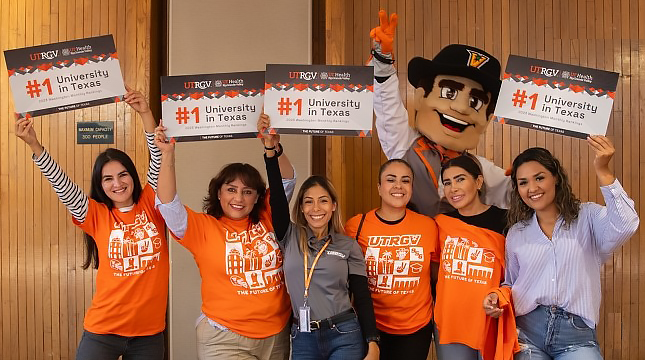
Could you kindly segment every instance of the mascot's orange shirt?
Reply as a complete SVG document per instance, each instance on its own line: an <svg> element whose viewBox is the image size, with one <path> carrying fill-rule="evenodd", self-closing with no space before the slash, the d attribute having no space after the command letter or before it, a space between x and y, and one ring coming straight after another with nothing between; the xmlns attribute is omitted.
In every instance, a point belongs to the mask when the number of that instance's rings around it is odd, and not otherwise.
<svg viewBox="0 0 645 360"><path fill-rule="evenodd" d="M433 252L438 251L437 238L437 227L433 219L406 209L404 219L397 223L385 222L378 218L374 209L366 214L358 239L360 245L365 255L369 288L372 295L377 326L379 330L392 334L411 334L428 324L432 317L432 303L430 265ZM359 214L350 219L345 226L347 235L355 238L363 214Z"/></svg>
<svg viewBox="0 0 645 360"><path fill-rule="evenodd" d="M184 237L178 241L192 253L199 268L202 279L201 291L202 295L202 311L206 316L236 333L251 338L263 338L275 335L283 330L290 318L291 312L290 302L286 289L282 267L283 257L272 228L270 210L261 213L260 222L254 225L250 223L248 218L234 220L224 217L217 219L207 214L197 213L187 208L188 216L188 226Z"/></svg>
<svg viewBox="0 0 645 360"><path fill-rule="evenodd" d="M439 262L439 269L435 310L435 318L441 344L454 343L464 344L474 349L483 350L487 336L486 315L483 308L483 300L491 292L498 288L503 278L505 237L500 233L487 229L467 224L461 220L441 214L435 217L439 232L440 258L432 259Z"/></svg>
<svg viewBox="0 0 645 360"><path fill-rule="evenodd" d="M95 239L98 250L99 264L96 279L96 292L84 320L84 329L90 332L100 334L117 334L125 337L153 335L163 331L165 327L169 272L168 251L163 218L154 205L155 192L150 186L146 185L137 204L129 212L122 212L117 209L110 210L103 204L90 199L88 213L84 222L80 224L73 218L74 223Z"/></svg>

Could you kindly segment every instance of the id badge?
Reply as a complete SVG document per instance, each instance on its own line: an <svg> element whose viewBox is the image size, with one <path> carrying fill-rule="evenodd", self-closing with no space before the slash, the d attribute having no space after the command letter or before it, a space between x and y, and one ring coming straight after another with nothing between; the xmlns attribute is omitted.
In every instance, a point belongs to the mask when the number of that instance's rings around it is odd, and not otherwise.
<svg viewBox="0 0 645 360"><path fill-rule="evenodd" d="M299 324L300 332L311 332L310 325L310 307L305 305L306 306L303 306L299 307Z"/></svg>

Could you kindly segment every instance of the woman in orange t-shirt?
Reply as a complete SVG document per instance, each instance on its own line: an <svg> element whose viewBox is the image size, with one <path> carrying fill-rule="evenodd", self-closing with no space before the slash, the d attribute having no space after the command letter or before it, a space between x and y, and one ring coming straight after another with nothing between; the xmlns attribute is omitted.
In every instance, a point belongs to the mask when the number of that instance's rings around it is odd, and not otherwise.
<svg viewBox="0 0 645 360"><path fill-rule="evenodd" d="M433 219L410 210L406 209L412 193L413 171L406 161L393 158L382 165L379 172L378 191L381 198L381 206L363 215L359 214L350 219L345 227L348 236L356 238L364 253L367 266L368 284L372 296L377 326L380 337L380 359L397 359L426 360L432 337L431 259L437 248L437 227Z"/></svg>
<svg viewBox="0 0 645 360"><path fill-rule="evenodd" d="M436 325L435 337L438 359L443 360L455 359L472 360L481 359L488 341L494 340L497 334L495 326L491 326L490 321L496 321L486 315L482 306L483 300L489 292L498 288L503 278L506 217L506 210L485 204L481 200L485 187L481 167L471 155L462 155L448 161L442 168L441 175L445 199L457 210L435 216L439 232L440 258L433 259L439 262L439 268L434 315Z"/></svg>
<svg viewBox="0 0 645 360"><path fill-rule="evenodd" d="M154 201L160 157L160 153L154 144L155 121L144 97L138 92L128 89L124 99L142 118L150 154L150 161L146 185L142 188L135 166L127 154L117 149L109 148L97 156L93 167L90 198L84 194L81 188L70 180L37 139L32 119L21 119L16 122L15 134L28 144L34 153L33 160L49 181L62 202L71 213L73 222L85 232L86 257L83 267L98 269L96 277L96 292L84 319L84 331L77 350L76 359L96 359L115 360L119 358L155 360L164 358L164 335L169 271L167 246L163 219L154 206Z"/></svg>
<svg viewBox="0 0 645 360"><path fill-rule="evenodd" d="M250 358L264 360L285 360L289 358L290 344L289 334L291 310L283 273L283 255L278 245L272 224L271 210L268 205L269 195L265 183L257 169L248 164L234 163L226 165L210 182L207 196L204 201L204 213L195 212L182 205L177 194L174 164L174 142L168 142L164 133L165 127L157 127L156 142L162 153L158 195L160 204L159 208L169 228L178 242L192 253L199 269L202 280L202 312L197 325L197 353L199 359L214 359ZM283 186L292 189L296 182L292 166L284 154L278 159L282 164Z"/></svg>

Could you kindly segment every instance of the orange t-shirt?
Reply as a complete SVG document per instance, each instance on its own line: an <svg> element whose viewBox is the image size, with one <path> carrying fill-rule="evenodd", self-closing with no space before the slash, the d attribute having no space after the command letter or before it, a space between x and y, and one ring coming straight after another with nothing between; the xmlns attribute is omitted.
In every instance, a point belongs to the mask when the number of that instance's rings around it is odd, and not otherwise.
<svg viewBox="0 0 645 360"><path fill-rule="evenodd" d="M122 212L114 208L110 210L103 204L90 199L88 213L85 221L81 224L74 220L75 224L94 238L98 249L99 259L99 266L96 277L96 292L84 320L84 328L90 332L100 334L117 334L123 336L143 336L157 334L165 329L165 322L168 291L169 268L168 251L163 218L154 205L155 192L150 186L146 185L137 204L129 212Z"/></svg>
<svg viewBox="0 0 645 360"><path fill-rule="evenodd" d="M364 222L360 232L358 241L364 253L367 267L368 285L372 295L375 316L378 329L391 334L412 334L429 323L432 317L431 272L430 263L433 252L438 251L437 238L437 227L433 219L406 209L406 215L401 222L391 225L385 223L376 216L375 209L366 214ZM355 238L363 214L359 214L350 219L345 227L348 236Z"/></svg>
<svg viewBox="0 0 645 360"><path fill-rule="evenodd" d="M291 312L290 300L286 291L282 266L283 257L272 228L270 211L265 211L261 215L259 224L251 225L248 219L234 220L224 217L218 219L205 213L197 213L187 208L188 216L188 224L185 236L178 241L193 254L201 275L202 311L206 316L236 333L252 338L263 338L275 335L283 330L290 318Z"/></svg>
<svg viewBox="0 0 645 360"><path fill-rule="evenodd" d="M491 292L498 288L503 278L505 237L497 232L467 224L461 220L440 214L435 219L439 229L440 258L433 258L433 262L439 260L439 269L435 310L435 322L439 331L441 344L456 343L464 344L474 349L483 350L486 339L486 315L483 308L483 299Z"/></svg>

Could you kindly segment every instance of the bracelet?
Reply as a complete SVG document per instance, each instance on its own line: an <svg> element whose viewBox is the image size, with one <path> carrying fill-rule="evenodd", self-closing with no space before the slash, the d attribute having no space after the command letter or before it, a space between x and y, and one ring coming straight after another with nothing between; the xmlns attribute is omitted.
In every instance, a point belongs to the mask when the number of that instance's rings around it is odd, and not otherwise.
<svg viewBox="0 0 645 360"><path fill-rule="evenodd" d="M373 49L371 51L372 56L382 63L387 64L394 64L395 60L393 59L389 59L385 57L384 56Z"/></svg>
<svg viewBox="0 0 645 360"><path fill-rule="evenodd" d="M271 147L266 147L265 145L264 149L267 150L275 150L276 148L275 146Z"/></svg>

